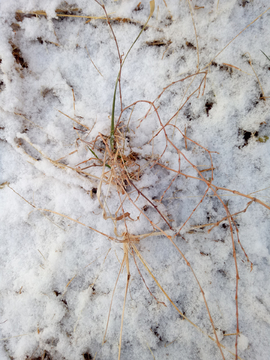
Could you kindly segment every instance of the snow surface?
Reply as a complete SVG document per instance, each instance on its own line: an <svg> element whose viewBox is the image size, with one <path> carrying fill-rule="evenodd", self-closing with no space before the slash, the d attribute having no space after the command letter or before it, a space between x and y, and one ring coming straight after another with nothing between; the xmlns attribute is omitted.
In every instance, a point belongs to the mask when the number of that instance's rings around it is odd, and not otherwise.
<svg viewBox="0 0 270 360"><path fill-rule="evenodd" d="M114 296L106 340L102 345L112 294L123 257L123 244L114 242L82 225L56 214L60 213L114 237L113 220L104 220L96 192L99 180L70 169L92 156L80 137L91 142L99 133L109 135L112 100L119 64L116 46L106 20L64 17L57 17L54 11L78 8L76 15L104 16L102 8L92 0L79 0L75 2L24 0L1 0L0 5L0 145L1 223L0 359L53 359L117 359L118 347L126 279L126 268L120 276ZM176 119L176 125L193 140L217 154L212 154L214 163L214 184L254 196L270 204L269 180L270 130L270 62L261 51L270 54L270 11L268 11L231 43L209 66L204 94L190 98ZM199 68L203 69L233 38L269 6L269 0L183 1L157 0L154 14L126 61L122 71L122 87L123 105L127 106L137 100L155 100L165 86L197 71L196 41L190 10L192 5L197 32L200 58ZM160 290L137 257L140 276L130 253L130 284L125 307L121 359L222 359L218 346L180 316ZM228 222L224 221L208 234L209 227L195 227L202 224L214 223L227 215L217 198L207 197L201 205L175 241L192 266L203 288L220 342L234 353L235 336L236 328L235 305L235 268ZM246 212L236 217L241 241L253 265L253 271L235 239L239 271L239 324L238 355L244 359L270 359L270 269L269 210L254 202ZM182 313L210 336L214 335L200 290L190 270L166 236L151 236L135 244L161 285ZM139 0L105 1L107 13L113 18L130 18L129 22L111 21L122 55L127 52L149 15L149 3L143 0L135 12ZM203 196L206 186L189 178L177 177L158 209L173 220L172 224L177 228L181 226ZM149 107L142 103L136 107L130 119L127 145L141 156L140 166L147 164L143 157L161 154L166 144L163 133L154 140L154 147L147 143L160 126L154 114L139 122ZM158 103L163 124L175 113L183 101L199 84L188 79L169 88ZM174 176L165 169L145 167L143 175L137 186L150 198L160 198ZM190 141L186 150L182 137L171 129L168 134L194 163L202 168L210 167L209 158ZM219 191L232 213L243 210L250 199ZM142 215L138 221L126 220L131 234L138 235L154 231L148 221ZM136 204L141 208L148 204L147 215L166 230L165 223L144 198L140 197ZM114 215L119 205L118 193L111 187L107 200L110 213ZM177 170L178 163L175 151L170 147L161 160ZM81 126L62 114L66 114L93 130L90 134L72 128ZM141 213L126 201L125 209L135 220ZM28 15L31 11L44 10L48 16L15 15L19 9ZM103 169L97 167L85 170L98 177ZM181 170L191 175L195 172L184 162ZM122 120L127 125L131 112L131 108L124 113ZM156 302L142 280L142 276L153 295L168 306ZM125 231L124 221L118 221L118 233ZM107 186L102 186L102 200L106 197ZM224 349L225 359L233 359L232 355ZM70 167L58 166L54 161L64 157L60 163ZM150 43L156 40L164 43L161 47ZM118 97L116 109L116 118L120 110ZM74 109L72 88L76 97ZM130 195L135 200L138 194L134 192ZM48 209L55 212L42 211L37 209Z"/></svg>

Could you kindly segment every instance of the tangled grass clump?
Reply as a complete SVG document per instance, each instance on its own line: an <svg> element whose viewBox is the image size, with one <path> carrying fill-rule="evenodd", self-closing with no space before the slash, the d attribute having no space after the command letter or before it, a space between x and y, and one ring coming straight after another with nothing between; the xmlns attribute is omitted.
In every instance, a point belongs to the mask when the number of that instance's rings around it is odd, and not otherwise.
<svg viewBox="0 0 270 360"><path fill-rule="evenodd" d="M268 205L255 197L240 192L215 185L214 180L215 167L212 155L217 152L208 149L189 137L174 121L183 108L191 98L203 96L205 91L209 67L214 59L203 69L199 69L199 64L196 72L173 82L166 86L153 101L145 100L138 100L124 107L122 102L121 73L126 57L144 30L154 11L154 0L150 1L150 16L123 59L105 7L95 0L103 8L107 22L112 32L119 58L119 69L114 90L110 129L104 134L100 132L96 135L92 135L92 130L77 120L73 119L77 124L74 128L78 135L77 143L88 149L91 154L90 158L84 159L74 167L49 158L36 148L38 152L55 166L70 169L82 176L94 178L97 185L96 192L103 218L113 223L114 237L68 216L48 209L40 209L25 199L33 208L61 216L88 228L123 246L123 257L120 261L120 268L113 292L103 342L105 344L113 299L120 274L126 269L126 282L119 342L119 358L120 360L125 306L130 280L130 261L133 261L150 295L160 304L166 306L164 302L160 301L151 291L138 266L138 261L142 264L150 276L175 310L194 327L217 344L221 357L225 360L224 349L238 358L238 338L240 333L239 322L238 297L239 277L236 247L240 246L252 271L252 264L240 240L238 227L235 217L239 214L245 212L251 204L256 203L270 210ZM235 352L233 353L220 343L209 305L198 277L194 270L190 260L176 243L177 236L184 239L184 230L198 209L203 206L205 199L210 196L216 198L223 210L224 216L212 224L200 224L200 227L211 226L210 231L226 220L229 225L235 269L235 317L236 321L235 342ZM156 278L137 247L139 241L161 235L172 244L191 272L202 296L214 336L210 336L185 315L173 301ZM188 186L192 181L203 185L200 199L190 213L185 215L184 221L179 221L178 214L170 214L166 206L166 194L172 195L175 189L175 184ZM182 104L171 117L166 118L162 100L171 89L189 81ZM220 194L220 190L247 199L246 206L233 214ZM142 150L137 145L140 128L147 120L152 133ZM152 190L145 178L154 179L159 172L163 180ZM119 91L120 112L116 122L115 109L118 88ZM132 117L138 107L142 114L139 118L136 114L137 128L134 124ZM197 160L197 154L207 162L203 169ZM111 193L115 202L110 206ZM129 111L128 121L124 118Z"/></svg>

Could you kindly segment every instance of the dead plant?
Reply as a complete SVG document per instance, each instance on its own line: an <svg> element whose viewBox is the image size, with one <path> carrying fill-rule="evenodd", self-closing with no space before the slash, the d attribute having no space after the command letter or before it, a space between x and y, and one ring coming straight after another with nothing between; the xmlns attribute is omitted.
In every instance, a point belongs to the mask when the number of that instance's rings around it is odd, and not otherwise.
<svg viewBox="0 0 270 360"><path fill-rule="evenodd" d="M112 296L103 342L105 344L113 299L120 274L126 269L126 281L119 342L119 354L118 359L120 359L125 307L130 279L130 261L134 261L139 274L150 294L157 302L167 306L151 292L138 266L137 261L141 262L158 287L178 313L194 327L216 343L219 349L221 357L225 360L224 350L229 351L220 342L218 338L215 325L200 281L192 266L192 260L188 259L175 241L178 236L184 238L182 233L185 226L193 217L196 211L210 195L217 198L224 211L224 216L214 223L199 225L201 227L212 225L210 231L224 221L228 222L230 230L231 241L235 268L235 316L236 322L234 359L238 359L238 337L240 332L238 302L239 277L236 250L237 243L242 250L252 271L252 264L240 241L238 227L235 218L238 214L247 210L249 206L256 203L270 210L270 206L253 196L218 186L214 184L214 163L211 155L216 151L211 151L186 135L173 121L189 100L196 95L198 97L204 95L209 66L216 57L203 69L199 69L199 51L197 71L164 87L154 101L138 100L124 107L122 103L121 72L126 57L122 59L116 37L104 5L95 0L103 9L117 48L120 69L116 81L111 118L111 130L105 134L99 133L95 138L91 138L91 133L88 127L73 119L81 128L74 128L78 135L78 143L88 148L91 154L89 158L82 161L75 166L64 165L57 161L49 159L53 166L70 169L76 172L81 176L91 176L97 183L97 196L104 220L113 221L114 237L98 230L66 215L47 209L40 209L25 199L32 207L43 213L49 212L66 218L101 234L111 240L123 245L123 256ZM153 236L164 236L164 241L170 241L193 275L202 295L214 336L210 336L182 313L153 274L137 247L138 243L147 238L150 242ZM182 224L178 223L177 216L170 217L162 205L166 196L173 188L175 181L182 178L191 182L195 181L203 184L204 188L201 198ZM148 153L140 154L133 148L132 137L127 141L128 124L123 120L124 114L140 105L147 105L148 109L138 122L137 130L144 121L153 121L154 115L157 126L155 132L148 142L152 146ZM184 84L191 79L192 83L181 105L169 119L162 119L160 114L162 107L160 100L165 93L172 87ZM147 193L141 184L145 175L164 168L168 173L168 182L161 195L153 200ZM248 201L244 209L231 213L229 207L220 195L220 190L242 197ZM208 162L204 169L200 169L192 154L195 150L204 155ZM117 210L112 214L109 209L109 193L117 194L118 200ZM117 87L119 91L120 112L115 123L115 106ZM139 233L141 219L145 219L149 225L149 233ZM155 144L156 140L164 142L164 150L155 156ZM149 215L138 203L139 198L143 200L146 206L152 209L155 216ZM144 27L132 45L126 56L144 29L154 11L154 0L151 4L150 15ZM99 176L86 170L99 168ZM139 224L134 234L134 223ZM37 149L43 157L47 156ZM171 152L174 157L169 161ZM8 185L16 193L15 189ZM188 3L191 8L190 0ZM130 208L134 209L133 213Z"/></svg>

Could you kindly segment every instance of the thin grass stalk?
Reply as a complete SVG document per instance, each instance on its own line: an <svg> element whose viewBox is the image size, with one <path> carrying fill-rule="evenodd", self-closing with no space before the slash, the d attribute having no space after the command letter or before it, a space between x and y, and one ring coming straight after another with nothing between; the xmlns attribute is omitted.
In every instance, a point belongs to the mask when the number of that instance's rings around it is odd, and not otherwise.
<svg viewBox="0 0 270 360"><path fill-rule="evenodd" d="M261 51L266 57L270 62L270 59L261 49Z"/></svg>
<svg viewBox="0 0 270 360"><path fill-rule="evenodd" d="M115 128L114 124L115 110L117 87L118 81L120 80L121 72L122 69L126 59L131 50L137 41L147 25L150 19L153 14L155 7L155 0L151 0L150 3L150 14L145 24L140 32L132 44L124 58L120 66L120 70L119 70L115 85L114 91L112 108L111 123L110 143L111 149L114 153L114 136Z"/></svg>
<svg viewBox="0 0 270 360"><path fill-rule="evenodd" d="M122 338L123 328L124 316L126 300L130 277L129 265L128 252L128 246L125 242L124 245L124 259L126 263L127 278L126 283L125 294L124 298L122 314L121 321L121 325L119 343L119 349L118 360L120 360L121 354L121 350Z"/></svg>

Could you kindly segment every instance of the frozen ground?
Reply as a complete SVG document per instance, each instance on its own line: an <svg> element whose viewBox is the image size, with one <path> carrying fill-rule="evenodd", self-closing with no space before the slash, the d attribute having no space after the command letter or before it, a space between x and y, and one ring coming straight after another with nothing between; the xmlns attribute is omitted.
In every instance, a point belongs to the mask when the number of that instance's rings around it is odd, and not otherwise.
<svg viewBox="0 0 270 360"><path fill-rule="evenodd" d="M47 359L56 360L117 359L122 310L126 284L126 267L120 275L113 300L106 342L102 344L113 291L123 257L123 244L114 242L82 225L78 221L115 238L113 220L104 220L97 194L99 180L78 170L78 164L92 156L83 140L92 141L98 134L109 135L112 100L119 64L115 43L106 20L82 18L86 16L105 17L102 8L92 0L78 0L73 2L25 0L2 0L0 4L0 185L1 213L0 238L1 273L0 288L0 359L28 360ZM266 12L231 43L223 52L219 53L237 34L267 9L270 1L219 0L195 1L157 0L154 14L129 55L122 70L122 94L124 107L138 100L154 100L166 86L198 71L198 52L200 69L207 72L204 94L192 96L173 121L188 137L217 154L212 154L214 165L214 184L254 196L266 203L270 204L270 124L270 62L263 53L270 56L270 11ZM121 355L121 359L194 359L215 360L223 358L216 344L181 316L165 297L137 257L140 276L130 251L130 281L125 310ZM229 226L227 219L208 233L209 226L197 226L216 222L227 215L217 198L207 196L175 241L192 266L203 288L220 343L234 353L236 327L235 286L235 267ZM241 242L254 267L252 271L245 255L235 239L239 276L239 324L238 355L243 359L270 359L270 238L270 210L254 201L245 213L235 216ZM181 312L207 334L215 337L200 290L189 268L166 236L151 236L136 242L136 246L163 288ZM149 106L141 104L126 111L122 118L126 131L126 146L136 152L142 169L141 179L136 183L143 193L154 201L160 198L174 176L164 168L144 166L149 158L155 159L164 150L165 138L162 133L150 144L146 144L161 126L153 113L139 123ZM105 1L105 5L122 54L127 52L149 15L149 1ZM176 229L183 224L202 197L206 188L202 182L178 176L158 206ZM162 121L166 123L203 79L199 74L191 85L191 78L170 87L157 103ZM200 169L208 169L211 163L203 151L190 142L186 144L181 136L168 127L168 135ZM138 235L154 231L142 214L137 222L124 217L117 222L119 234L125 230L125 222L131 234ZM250 199L219 191L232 214L244 209ZM118 191L103 184L101 198L107 197L107 213L115 214L119 203ZM151 205L141 196L136 204L166 232L166 225ZM161 162L178 170L177 153L169 147ZM133 220L141 213L126 201L123 206ZM99 166L84 171L99 178L102 170ZM181 170L191 175L193 170L183 162ZM30 13L39 10L46 11L47 17ZM78 17L56 17L55 10L59 13ZM191 8L197 32L197 45L191 13ZM224 350L225 360L235 357ZM117 98L116 119L120 111L119 98ZM80 123L93 131L87 133ZM130 196L136 199L137 193L133 191Z"/></svg>

